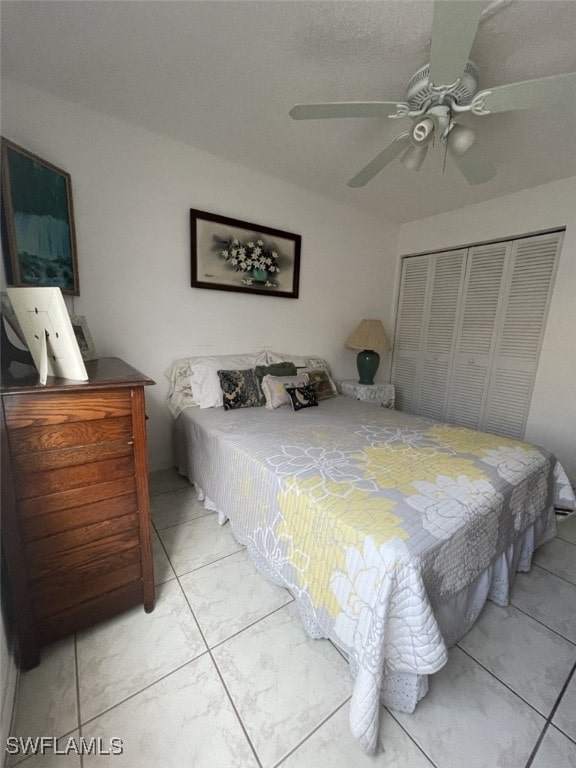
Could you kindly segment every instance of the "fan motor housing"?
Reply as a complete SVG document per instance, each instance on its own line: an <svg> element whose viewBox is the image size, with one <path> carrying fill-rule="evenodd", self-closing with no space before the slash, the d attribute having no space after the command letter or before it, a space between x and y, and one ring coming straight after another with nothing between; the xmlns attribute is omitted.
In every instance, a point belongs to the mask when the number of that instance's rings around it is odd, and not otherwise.
<svg viewBox="0 0 576 768"><path fill-rule="evenodd" d="M435 83L433 88L429 76L430 65L426 64L415 73L410 80L407 87L406 100L412 110L421 109L426 102L439 100L439 96L446 96L455 103L459 105L469 104L477 90L478 84L478 68L469 60L462 75L453 87L442 85L438 88Z"/></svg>

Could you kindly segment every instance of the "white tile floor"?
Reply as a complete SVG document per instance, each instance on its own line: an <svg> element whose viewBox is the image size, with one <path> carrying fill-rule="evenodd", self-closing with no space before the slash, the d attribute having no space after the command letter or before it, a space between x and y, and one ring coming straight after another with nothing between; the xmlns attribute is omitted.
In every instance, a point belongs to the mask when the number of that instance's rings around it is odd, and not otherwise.
<svg viewBox="0 0 576 768"><path fill-rule="evenodd" d="M488 604L475 628L451 651L448 665L432 679L429 693L412 716L382 710L380 735L384 750L374 759L361 753L349 734L347 718L352 683L345 661L329 642L307 639L289 593L266 582L255 570L227 527L219 528L215 514L206 512L185 480L170 471L151 476L157 604L151 615L138 608L44 649L40 666L22 675L13 729L14 736L58 736L60 750L68 737L101 738L105 748L113 736L123 740L123 755L49 755L18 758L25 768L126 768L361 768L369 766L403 768L576 768L576 517L559 524L558 538L539 550L531 573L518 575L509 608Z"/></svg>

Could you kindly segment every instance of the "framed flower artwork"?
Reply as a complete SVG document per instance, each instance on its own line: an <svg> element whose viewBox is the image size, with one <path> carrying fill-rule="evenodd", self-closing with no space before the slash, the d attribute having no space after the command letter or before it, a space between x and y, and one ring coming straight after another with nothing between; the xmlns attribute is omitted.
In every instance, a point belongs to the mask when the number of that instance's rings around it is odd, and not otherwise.
<svg viewBox="0 0 576 768"><path fill-rule="evenodd" d="M232 291L289 298L298 298L301 239L300 235L222 216L202 211L190 209L191 231L191 287Z"/></svg>

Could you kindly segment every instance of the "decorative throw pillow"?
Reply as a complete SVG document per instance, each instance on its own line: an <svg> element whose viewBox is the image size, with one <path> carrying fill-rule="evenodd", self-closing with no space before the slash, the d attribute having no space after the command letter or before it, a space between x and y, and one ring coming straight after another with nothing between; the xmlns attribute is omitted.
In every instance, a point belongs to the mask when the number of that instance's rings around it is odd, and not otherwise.
<svg viewBox="0 0 576 768"><path fill-rule="evenodd" d="M231 355L198 356L190 358L191 372L191 382L193 395L200 408L220 407L223 403L222 391L218 375L218 370L242 370L255 367L266 362L265 351L257 353L246 353Z"/></svg>
<svg viewBox="0 0 576 768"><path fill-rule="evenodd" d="M327 361L323 358L319 357L305 357L305 369L326 369L332 378L332 372L330 366Z"/></svg>
<svg viewBox="0 0 576 768"><path fill-rule="evenodd" d="M284 376L277 377L270 375L263 376L261 387L266 401L266 408L273 409L289 404L289 399L286 390L286 386L301 386L309 382L308 374L303 373L293 376Z"/></svg>
<svg viewBox="0 0 576 768"><path fill-rule="evenodd" d="M317 368L313 369L305 369L309 377L309 382L313 389L318 400L327 399L333 397L337 394L336 386L331 377L327 369L323 368Z"/></svg>
<svg viewBox="0 0 576 768"><path fill-rule="evenodd" d="M263 400L254 369L246 369L242 370L218 370L217 374L219 378L222 392L224 410L229 410L239 408L260 406L263 404Z"/></svg>
<svg viewBox="0 0 576 768"><path fill-rule="evenodd" d="M298 411L302 409L319 405L313 388L309 385L302 385L304 386L292 387L286 387L286 391L289 397L292 408L294 411Z"/></svg>
<svg viewBox="0 0 576 768"><path fill-rule="evenodd" d="M256 376L260 385L265 375L282 376L289 376L296 375L298 372L296 367L293 362L283 361L283 362L266 365L259 365L255 367Z"/></svg>

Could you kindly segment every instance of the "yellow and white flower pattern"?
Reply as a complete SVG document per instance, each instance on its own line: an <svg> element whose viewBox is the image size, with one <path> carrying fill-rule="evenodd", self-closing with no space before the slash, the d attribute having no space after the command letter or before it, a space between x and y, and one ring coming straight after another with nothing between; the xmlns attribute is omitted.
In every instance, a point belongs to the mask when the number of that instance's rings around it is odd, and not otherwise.
<svg viewBox="0 0 576 768"><path fill-rule="evenodd" d="M321 407L294 414L288 409L238 409L230 414L213 414L199 444L210 445L210 451L190 451L189 477L206 493L263 572L292 591L311 635L329 638L348 655L358 672L351 710L358 740L370 752L377 734L379 692L384 673L430 674L445 664L447 648L431 607L446 603L480 575L539 518L550 517L553 490L564 477L550 453L525 443L395 412L339 397L323 401ZM199 413L196 422L209 417Z"/></svg>

